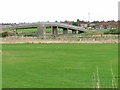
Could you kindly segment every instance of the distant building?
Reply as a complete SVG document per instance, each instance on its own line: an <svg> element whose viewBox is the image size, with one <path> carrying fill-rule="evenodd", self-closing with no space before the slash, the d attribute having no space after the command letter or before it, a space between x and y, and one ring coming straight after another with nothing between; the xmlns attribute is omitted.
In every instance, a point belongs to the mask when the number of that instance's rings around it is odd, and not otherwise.
<svg viewBox="0 0 120 90"><path fill-rule="evenodd" d="M85 28L92 27L90 28L99 29L109 29L118 28L118 21L117 21L111 20L113 21L92 21L94 22L83 21L75 22L78 23L79 26ZM63 22L60 23L64 23L72 25L74 22L75 21L67 21L67 20Z"/></svg>
<svg viewBox="0 0 120 90"><path fill-rule="evenodd" d="M109 29L118 28L118 21L105 21L107 22L103 21L99 21L101 22L93 22L91 23L95 25L90 25L92 26L96 29Z"/></svg>

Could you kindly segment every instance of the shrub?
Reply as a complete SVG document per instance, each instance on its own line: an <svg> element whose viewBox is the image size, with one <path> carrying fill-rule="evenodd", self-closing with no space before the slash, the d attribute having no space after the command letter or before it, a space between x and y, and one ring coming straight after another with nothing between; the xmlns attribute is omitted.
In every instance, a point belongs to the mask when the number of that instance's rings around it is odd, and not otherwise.
<svg viewBox="0 0 120 90"><path fill-rule="evenodd" d="M104 34L120 34L120 30L118 29L111 29L108 31L104 32Z"/></svg>
<svg viewBox="0 0 120 90"><path fill-rule="evenodd" d="M8 36L8 32L3 32L2 35L2 37L7 37Z"/></svg>

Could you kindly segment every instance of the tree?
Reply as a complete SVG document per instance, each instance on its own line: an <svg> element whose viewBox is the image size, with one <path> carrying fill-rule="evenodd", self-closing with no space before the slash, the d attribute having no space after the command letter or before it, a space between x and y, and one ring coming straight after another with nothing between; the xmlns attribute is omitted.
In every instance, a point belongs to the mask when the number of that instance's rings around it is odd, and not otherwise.
<svg viewBox="0 0 120 90"><path fill-rule="evenodd" d="M77 22L73 22L72 25L78 26L78 23Z"/></svg>
<svg viewBox="0 0 120 90"><path fill-rule="evenodd" d="M80 26L80 21L81 20L77 19L77 26Z"/></svg>

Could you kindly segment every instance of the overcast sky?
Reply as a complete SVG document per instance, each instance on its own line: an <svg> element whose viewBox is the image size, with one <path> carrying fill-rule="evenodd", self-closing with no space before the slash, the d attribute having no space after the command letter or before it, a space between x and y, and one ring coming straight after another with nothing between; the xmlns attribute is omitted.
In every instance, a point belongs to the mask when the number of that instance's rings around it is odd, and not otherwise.
<svg viewBox="0 0 120 90"><path fill-rule="evenodd" d="M88 16L89 17L88 13L90 13L90 21L98 20L102 21L103 20L107 21L108 20L118 20L118 3L120 0L0 0L0 12L1 10L0 17L0 23L12 23L27 22L31 22L46 21L50 21L52 22L56 20L59 21L70 20L72 21L78 19L87 21L89 20Z"/></svg>

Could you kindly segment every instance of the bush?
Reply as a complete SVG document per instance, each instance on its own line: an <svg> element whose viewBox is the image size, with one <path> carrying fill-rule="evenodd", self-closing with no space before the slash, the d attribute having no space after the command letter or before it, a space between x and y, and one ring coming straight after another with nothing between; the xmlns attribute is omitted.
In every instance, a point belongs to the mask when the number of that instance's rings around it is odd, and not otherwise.
<svg viewBox="0 0 120 90"><path fill-rule="evenodd" d="M8 36L8 32L3 32L2 35L2 37L7 37Z"/></svg>
<svg viewBox="0 0 120 90"><path fill-rule="evenodd" d="M120 34L120 30L118 29L111 29L108 31L104 32L104 34Z"/></svg>

